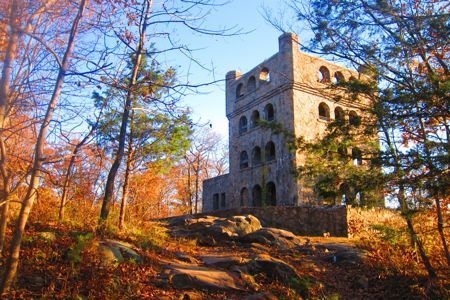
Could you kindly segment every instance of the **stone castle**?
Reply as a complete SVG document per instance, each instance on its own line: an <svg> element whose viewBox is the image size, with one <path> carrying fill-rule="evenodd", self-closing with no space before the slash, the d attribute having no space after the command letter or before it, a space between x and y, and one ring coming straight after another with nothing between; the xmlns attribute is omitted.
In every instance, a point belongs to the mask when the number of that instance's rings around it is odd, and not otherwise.
<svg viewBox="0 0 450 300"><path fill-rule="evenodd" d="M234 208L245 206L297 206L302 204L317 203L316 198L310 188L304 187L298 179L293 175L293 171L305 161L304 155L288 149L286 138L283 134L276 134L266 127L259 126L259 121L275 122L297 137L303 137L307 140L313 140L324 131L331 120L340 120L344 122L358 123L365 101L350 102L343 99L338 103L323 92L330 82L349 80L358 76L358 73L320 58L299 51L298 37L292 33L285 33L279 37L279 52L244 74L234 70L226 74L226 114L229 121L229 173L224 175L208 179L203 182L203 211ZM355 164L361 163L361 159L355 156Z"/></svg>

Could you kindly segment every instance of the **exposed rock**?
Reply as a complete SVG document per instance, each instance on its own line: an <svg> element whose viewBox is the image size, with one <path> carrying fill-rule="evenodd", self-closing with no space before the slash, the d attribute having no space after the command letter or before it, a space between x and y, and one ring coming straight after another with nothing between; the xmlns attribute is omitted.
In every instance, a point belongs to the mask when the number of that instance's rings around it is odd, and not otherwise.
<svg viewBox="0 0 450 300"><path fill-rule="evenodd" d="M43 277L39 276L31 276L26 278L31 286L38 287L43 287L45 284L45 279Z"/></svg>
<svg viewBox="0 0 450 300"><path fill-rule="evenodd" d="M268 277L273 278L278 280L282 280L294 278L298 277L298 276L294 268L285 262L281 260L272 257L266 254L258 254L255 258L248 263L246 265L248 271L253 274L260 273L265 273Z"/></svg>
<svg viewBox="0 0 450 300"><path fill-rule="evenodd" d="M238 238L258 230L261 229L261 224L258 219L251 215L247 215L243 216L233 216L229 218L221 218L209 216L202 218L187 220L186 228L199 234L202 236L208 236L216 240L220 240L232 238Z"/></svg>
<svg viewBox="0 0 450 300"><path fill-rule="evenodd" d="M190 263L193 264L197 264L200 262L197 259L185 253L181 252L174 252L174 254L177 258L178 259L184 262Z"/></svg>
<svg viewBox="0 0 450 300"><path fill-rule="evenodd" d="M246 243L259 243L265 245L276 246L282 249L291 249L302 245L302 240L291 232L285 230L274 228L263 228L259 230L246 235L241 238L240 241Z"/></svg>
<svg viewBox="0 0 450 300"><path fill-rule="evenodd" d="M243 300L276 300L278 299L276 296L269 292L263 292L255 294L243 298Z"/></svg>
<svg viewBox="0 0 450 300"><path fill-rule="evenodd" d="M331 251L332 253L325 255L324 259L328 262L339 264L352 264L352 265L361 263L366 254L365 252L357 248L345 245L329 244L316 244L317 248L321 248L325 249L325 252L328 253Z"/></svg>
<svg viewBox="0 0 450 300"><path fill-rule="evenodd" d="M210 256L201 256L200 259L208 266L212 266L222 268L231 268L232 266L241 265L245 264L245 263L249 262L249 259L241 258L243 257L233 256L218 256L212 255Z"/></svg>
<svg viewBox="0 0 450 300"><path fill-rule="evenodd" d="M218 290L223 290L246 291L246 285L242 277L234 273L204 267L180 265L167 265L163 275L171 286L182 289L191 289Z"/></svg>
<svg viewBox="0 0 450 300"><path fill-rule="evenodd" d="M134 246L128 243L120 241L112 240L105 240L99 242L99 247L98 245L101 260L103 265L109 265L122 262L126 260L133 261L137 263L141 263L142 259L140 255L134 250Z"/></svg>
<svg viewBox="0 0 450 300"><path fill-rule="evenodd" d="M270 248L261 244L257 243L250 243L248 244L244 244L245 247L249 248L255 253L268 253L270 250Z"/></svg>
<svg viewBox="0 0 450 300"><path fill-rule="evenodd" d="M54 232L48 231L44 231L46 232L40 232L38 236L39 236L39 238L46 241L47 242L54 242L56 239L56 234Z"/></svg>

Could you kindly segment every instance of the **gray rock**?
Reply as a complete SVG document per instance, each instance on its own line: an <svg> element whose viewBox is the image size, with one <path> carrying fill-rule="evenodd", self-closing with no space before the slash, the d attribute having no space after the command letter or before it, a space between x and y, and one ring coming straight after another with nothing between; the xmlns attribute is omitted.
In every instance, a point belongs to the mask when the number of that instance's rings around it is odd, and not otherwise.
<svg viewBox="0 0 450 300"><path fill-rule="evenodd" d="M257 218L251 215L245 215L243 216L234 216L227 218L221 218L210 216L194 219L190 219L186 220L185 228L191 232L193 236L202 238L202 242L210 243L214 245L218 241L238 239L243 236L258 230L262 228L261 224Z"/></svg>
<svg viewBox="0 0 450 300"><path fill-rule="evenodd" d="M353 265L361 263L364 258L366 254L365 252L361 250L351 246L346 245L326 244L317 244L317 248L322 248L326 251L332 252L324 257L325 261L337 264L344 264Z"/></svg>
<svg viewBox="0 0 450 300"><path fill-rule="evenodd" d="M98 247L98 253L99 251L101 261L103 265L109 265L119 263L126 261L133 261L137 263L142 263L142 257L134 250L134 246L128 243L122 241L112 240L105 240L99 242Z"/></svg>
<svg viewBox="0 0 450 300"><path fill-rule="evenodd" d="M193 264L197 264L199 263L197 259L185 253L181 252L174 252L175 257L181 261Z"/></svg>
<svg viewBox="0 0 450 300"><path fill-rule="evenodd" d="M235 273L203 267L194 266L178 265L173 264L171 265L167 265L163 275L171 286L181 289L191 289L212 290L227 291L225 290L243 291L247 290L245 282L242 277Z"/></svg>
<svg viewBox="0 0 450 300"><path fill-rule="evenodd" d="M208 266L212 266L222 268L230 268L234 266L237 266L242 265L250 261L249 259L241 258L243 257L233 256L219 256L212 255L208 256L201 256L200 258L203 262L204 264Z"/></svg>
<svg viewBox="0 0 450 300"><path fill-rule="evenodd" d="M291 232L285 230L274 228L263 228L261 229L246 235L239 239L242 243L257 243L270 246L276 246L282 249L291 249L302 245L302 240Z"/></svg>
<svg viewBox="0 0 450 300"><path fill-rule="evenodd" d="M39 236L39 238L46 241L47 242L54 242L56 239L56 235L55 233L50 231L45 231L47 232L40 232L38 236Z"/></svg>
<svg viewBox="0 0 450 300"><path fill-rule="evenodd" d="M258 254L255 258L248 263L246 265L248 271L253 274L259 273L263 273L270 278L273 278L279 280L284 280L293 278L297 278L298 276L294 268L285 262L281 260L272 257L266 254Z"/></svg>

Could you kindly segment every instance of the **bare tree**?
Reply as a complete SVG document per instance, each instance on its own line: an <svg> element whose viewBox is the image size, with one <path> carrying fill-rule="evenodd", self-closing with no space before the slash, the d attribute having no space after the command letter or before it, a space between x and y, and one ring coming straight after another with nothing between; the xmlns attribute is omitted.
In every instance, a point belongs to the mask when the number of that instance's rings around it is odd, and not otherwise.
<svg viewBox="0 0 450 300"><path fill-rule="evenodd" d="M58 75L55 84L52 96L48 104L46 113L40 127L33 160L33 167L30 174L30 181L25 198L23 199L22 204L15 228L13 238L11 242L10 253L5 266L5 271L1 283L0 294L7 292L16 274L19 258L22 239L26 224L34 201L36 197L36 191L38 187L42 169L42 165L44 157L44 147L46 143L47 133L59 98L66 73L68 69L70 59L75 44L75 40L78 32L79 25L86 7L86 0L80 0L76 15L72 23L66 49L60 63Z"/></svg>

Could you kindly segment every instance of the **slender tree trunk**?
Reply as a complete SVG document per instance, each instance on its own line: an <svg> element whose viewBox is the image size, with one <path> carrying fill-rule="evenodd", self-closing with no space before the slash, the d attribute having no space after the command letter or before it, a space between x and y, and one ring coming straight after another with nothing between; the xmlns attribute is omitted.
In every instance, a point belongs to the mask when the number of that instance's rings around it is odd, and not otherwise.
<svg viewBox="0 0 450 300"><path fill-rule="evenodd" d="M437 223L437 227L440 237L442 245L443 251L447 261L447 264L450 268L450 256L448 247L444 231L444 223L442 211L440 202L439 193L439 189L435 188L434 183L431 183L432 187L430 187L430 192L432 192L436 207ZM421 129L421 133L423 141L425 155L427 164L431 174L435 174L439 172L438 168L437 168L433 162L432 157L431 151L429 147L429 140L426 131L425 125L422 117L418 117L419 122ZM420 109L416 104L416 108L420 110Z"/></svg>
<svg viewBox="0 0 450 300"><path fill-rule="evenodd" d="M123 188L121 203L119 219L119 228L122 229L124 225L125 215L125 210L129 192L128 185L129 187L129 178L131 170L131 166L133 158L133 126L134 114L134 110L131 111L130 122L130 130L128 142L128 147L126 165Z"/></svg>
<svg viewBox="0 0 450 300"><path fill-rule="evenodd" d="M400 207L402 215L406 221L409 234L414 244L416 245L423 263L427 270L430 279L435 280L437 277L435 270L432 266L427 254L426 253L423 244L421 240L418 236L414 228L413 220L411 215L411 211L408 206L407 202L404 195L405 191L402 183L400 183L399 190L398 198L400 203Z"/></svg>
<svg viewBox="0 0 450 300"><path fill-rule="evenodd" d="M80 150L85 144L98 126L101 114L100 114L96 122L92 127L88 134L76 145L73 151L65 176L63 186L63 190L61 198L59 211L58 218L58 223L61 223L63 221L64 217L65 206L67 201L68 196L68 192L70 185L72 172L75 161L77 155Z"/></svg>
<svg viewBox="0 0 450 300"><path fill-rule="evenodd" d="M119 138L119 143L117 152L115 158L108 175L105 190L99 221L99 225L102 225L108 217L111 203L113 199L115 179L124 155L127 128L130 112L132 108L132 99L134 95L134 87L136 83L139 70L141 63L145 40L145 36L149 14L152 3L150 0L146 2L146 6L144 14L142 18L142 28L140 31L139 43L136 52L136 56L133 68L130 82L128 88L127 95L122 116Z"/></svg>
<svg viewBox="0 0 450 300"><path fill-rule="evenodd" d="M195 172L195 212L197 215L198 211L198 198L199 190L199 174L200 170L199 167L199 163L198 161L196 169L194 170Z"/></svg>
<svg viewBox="0 0 450 300"><path fill-rule="evenodd" d="M435 269L431 264L427 254L426 253L422 242L416 233L414 227L413 220L411 215L411 211L405 198L405 194L404 185L401 181L403 180L401 165L396 151L393 143L389 135L389 132L385 125L383 121L383 117L378 115L379 124L386 141L389 150L394 160L394 172L400 181L399 186L398 198L402 215L405 220L407 224L408 232L412 240L417 246L421 259L428 273L429 278L433 281L437 278Z"/></svg>
<svg viewBox="0 0 450 300"><path fill-rule="evenodd" d="M191 186L191 167L189 161L186 159L188 162L188 180L187 184L188 198L189 196L188 201L190 213L192 216L193 212L193 208Z"/></svg>
<svg viewBox="0 0 450 300"><path fill-rule="evenodd" d="M9 173L6 166L7 160L7 151L6 149L4 132L6 123L8 118L9 102L10 86L13 64L16 54L19 37L19 33L15 23L18 18L18 4L16 0L12 0L9 16L9 37L4 59L0 83L0 163L0 170L2 186L0 193L0 206L1 210L0 219L0 256L3 251L7 226L9 209L9 203L8 203L10 179Z"/></svg>
<svg viewBox="0 0 450 300"><path fill-rule="evenodd" d="M84 10L86 6L86 0L81 0L79 5L77 14L72 25L65 53L60 66L53 93L47 109L46 114L40 128L35 148L33 164L30 176L30 184L27 190L26 196L23 200L20 212L18 217L10 247L10 252L5 267L5 271L2 278L0 289L0 296L8 291L16 275L19 259L21 243L27 221L36 196L36 191L38 187L40 179L42 164L44 156L44 147L46 143L46 138L50 123L59 98L67 69L69 60L73 50L80 21L83 15Z"/></svg>
<svg viewBox="0 0 450 300"><path fill-rule="evenodd" d="M445 257L446 255L447 264L450 268L450 256L448 247L444 231L444 221L440 200L438 196L435 196L435 200L437 219L437 224L438 230L440 237Z"/></svg>

